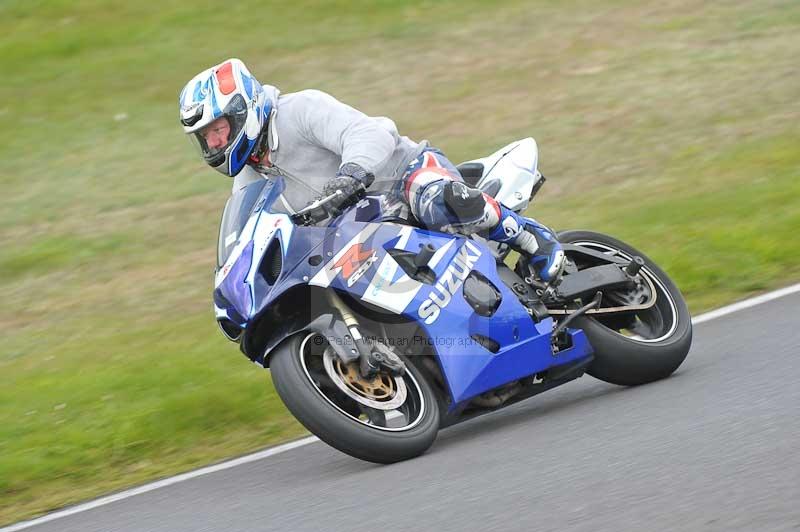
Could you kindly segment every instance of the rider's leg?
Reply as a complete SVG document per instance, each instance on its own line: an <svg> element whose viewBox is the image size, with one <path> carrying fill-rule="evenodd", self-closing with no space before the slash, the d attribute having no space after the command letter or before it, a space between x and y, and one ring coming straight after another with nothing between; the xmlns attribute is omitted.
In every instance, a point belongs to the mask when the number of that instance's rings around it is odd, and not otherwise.
<svg viewBox="0 0 800 532"><path fill-rule="evenodd" d="M530 263L543 281L548 282L555 278L561 271L564 265L565 256L561 245L552 231L532 218L523 217L495 202L499 206L501 223L497 224L492 230L480 234L489 240L506 243L516 250L530 257Z"/></svg>
<svg viewBox="0 0 800 532"><path fill-rule="evenodd" d="M563 268L564 254L552 231L532 219L523 217L508 209L486 194L465 184L454 165L436 150L425 152L409 165L402 181L404 195L415 217L429 228L466 234L476 233L490 240L508 244L514 249L531 257L531 263L542 280L549 281Z"/></svg>

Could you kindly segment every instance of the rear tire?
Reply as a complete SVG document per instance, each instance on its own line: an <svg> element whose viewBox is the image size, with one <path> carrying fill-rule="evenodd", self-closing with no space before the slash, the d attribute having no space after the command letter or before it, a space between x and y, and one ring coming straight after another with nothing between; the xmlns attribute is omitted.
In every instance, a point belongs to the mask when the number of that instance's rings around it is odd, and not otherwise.
<svg viewBox="0 0 800 532"><path fill-rule="evenodd" d="M567 231L559 234L559 241L588 247L605 252L613 252L626 258L638 255L646 261L642 272L650 278L656 288L658 297L655 306L636 315L634 321L657 323L651 338L635 338L623 335L620 331L623 327L624 318L585 315L574 319L574 327L583 329L595 352L595 357L586 372L600 380L619 385L638 385L665 378L674 372L687 356L691 345L692 335L691 317L683 297L677 287L653 261L631 246L607 235L588 231Z"/></svg>
<svg viewBox="0 0 800 532"><path fill-rule="evenodd" d="M319 354L310 353L312 343L307 341L315 334L302 333L285 340L272 354L270 364L275 389L288 409L308 430L333 447L356 458L372 462L385 464L397 462L418 456L427 450L435 440L440 423L439 408L434 392L422 373L408 359L404 359L406 370L404 377L408 391L408 401L414 401L413 415L409 415L408 428L389 428L370 425L375 418L380 423L382 414L378 411L370 411L370 420L359 420L356 416L361 405L346 395L338 393L333 382L322 382L327 376L323 371L309 371L309 366L319 363L309 356L319 358Z"/></svg>

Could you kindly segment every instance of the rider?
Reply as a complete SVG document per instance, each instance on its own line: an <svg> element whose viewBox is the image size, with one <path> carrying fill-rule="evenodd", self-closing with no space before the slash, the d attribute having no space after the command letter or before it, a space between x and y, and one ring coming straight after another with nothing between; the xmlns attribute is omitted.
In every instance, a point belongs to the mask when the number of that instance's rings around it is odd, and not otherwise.
<svg viewBox="0 0 800 532"><path fill-rule="evenodd" d="M234 178L234 192L265 175L283 175L287 183L282 199L287 210L297 210L316 197L342 190L346 198L371 185L376 176L389 181L392 189L409 205L412 214L427 228L469 235L475 233L487 239L507 244L529 257L533 268L543 281L550 282L563 268L564 254L552 231L532 219L520 216L481 191L465 184L455 166L437 149L399 135L394 122L384 117L370 117L319 90L307 90L283 95L273 86L260 84L239 59L229 59L195 76L182 90L179 100L181 122L185 131L198 146L207 164L224 174Z"/></svg>

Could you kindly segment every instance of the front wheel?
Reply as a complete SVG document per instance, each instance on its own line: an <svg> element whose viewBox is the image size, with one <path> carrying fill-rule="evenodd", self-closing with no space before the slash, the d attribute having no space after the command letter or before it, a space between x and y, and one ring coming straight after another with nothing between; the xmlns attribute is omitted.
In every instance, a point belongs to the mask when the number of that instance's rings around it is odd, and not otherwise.
<svg viewBox="0 0 800 532"><path fill-rule="evenodd" d="M328 444L345 453L363 460L379 463L392 463L415 457L426 451L436 438L440 422L438 401L422 372L406 359L406 372L401 378L382 372L369 381L360 375L357 362L343 364L325 338L314 333L303 333L287 339L273 352L270 363L275 389L290 412L310 431Z"/></svg>
<svg viewBox="0 0 800 532"><path fill-rule="evenodd" d="M629 260L636 255L642 257L645 263L639 274L645 279L643 290L654 292L655 304L645 309L619 313L603 314L589 314L576 318L573 326L583 329L595 351L595 359L586 371L598 379L618 385L638 385L667 377L677 369L686 357L691 346L692 332L691 318L686 304L679 290L666 274L653 261L631 246L604 234L587 231L567 231L559 234L559 241L583 247L609 255ZM633 304L649 296L636 291L604 294L603 301L613 301L618 305ZM567 271L590 267L595 264L581 264L582 259L567 252Z"/></svg>

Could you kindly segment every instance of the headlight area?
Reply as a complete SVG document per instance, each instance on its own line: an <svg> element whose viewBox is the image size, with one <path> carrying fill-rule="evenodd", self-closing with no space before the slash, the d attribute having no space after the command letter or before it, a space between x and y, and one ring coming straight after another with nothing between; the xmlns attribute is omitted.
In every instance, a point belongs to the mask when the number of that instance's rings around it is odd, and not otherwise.
<svg viewBox="0 0 800 532"><path fill-rule="evenodd" d="M262 256L255 275L250 274L256 299L266 294L277 282L283 269L283 261L280 240L275 237L270 243ZM225 337L234 342L240 342L244 329L241 324L234 321L239 317L234 306L217 290L215 294L215 306L217 323ZM247 290L249 294L249 286Z"/></svg>
<svg viewBox="0 0 800 532"><path fill-rule="evenodd" d="M238 343L241 339L243 329L238 325L229 319L224 317L218 317L217 322L222 332L228 340Z"/></svg>

